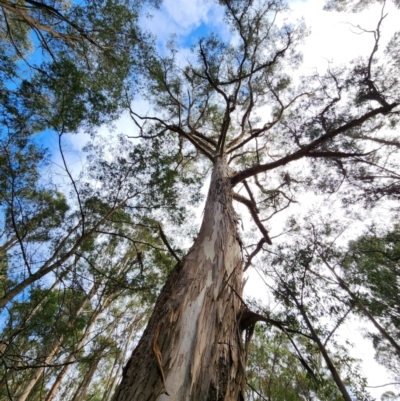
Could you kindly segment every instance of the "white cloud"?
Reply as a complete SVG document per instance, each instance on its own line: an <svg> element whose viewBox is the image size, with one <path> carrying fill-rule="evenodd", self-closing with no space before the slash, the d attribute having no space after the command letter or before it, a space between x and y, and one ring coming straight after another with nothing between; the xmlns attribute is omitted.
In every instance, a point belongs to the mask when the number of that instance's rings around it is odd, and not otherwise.
<svg viewBox="0 0 400 401"><path fill-rule="evenodd" d="M293 11L292 16L296 18L304 17L307 26L311 28L311 34L306 40L302 48L304 56L303 68L312 68L325 69L329 60L336 65L348 62L356 57L370 55L374 45L374 38L372 33L362 33L356 26L372 31L376 29L381 13L381 6L377 4L360 13L343 13L322 11L323 3L319 0L309 0L305 2L300 0L296 0L290 5ZM384 49L385 45L399 28L400 12L391 4L387 4L385 11L388 15L383 22L381 32L382 33L380 51Z"/></svg>
<svg viewBox="0 0 400 401"><path fill-rule="evenodd" d="M214 25L215 21L222 20L222 10L220 6L211 1L195 0L188 2L184 0L165 0L161 8L152 14L152 17L148 18L142 20L142 25L155 35L160 40L165 40L173 34L180 36L188 36L203 23Z"/></svg>
<svg viewBox="0 0 400 401"><path fill-rule="evenodd" d="M202 0L193 0L189 1L181 0L164 0L164 7L167 12L170 19L177 25L182 29L191 31L190 30L198 26L203 22L207 23L209 20L208 16L211 12L212 8L215 8L215 4L211 2L205 2Z"/></svg>

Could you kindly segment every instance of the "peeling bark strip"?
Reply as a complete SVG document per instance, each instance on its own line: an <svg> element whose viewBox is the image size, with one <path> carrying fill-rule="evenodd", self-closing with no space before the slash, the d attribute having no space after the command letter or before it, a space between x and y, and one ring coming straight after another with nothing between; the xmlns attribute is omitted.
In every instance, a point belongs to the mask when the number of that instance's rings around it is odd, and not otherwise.
<svg viewBox="0 0 400 401"><path fill-rule="evenodd" d="M162 324L158 323L156 330L155 336L153 340L153 344L152 349L154 355L156 359L160 374L162 378L163 384L164 386L165 394L169 396L169 395L166 388L164 370L163 372L162 356L157 343L159 334Z"/></svg>
<svg viewBox="0 0 400 401"><path fill-rule="evenodd" d="M173 270L159 296L152 316L141 340L124 369L122 381L114 397L114 401L235 401L244 400L245 388L245 352L238 320L241 304L239 297L243 291L242 272L242 260L236 226L236 215L232 205L232 193L228 167L224 158L217 156L212 176L202 224L197 239L186 257ZM157 343L162 356L166 387L170 396L163 394L165 390L152 349L153 341L158 330Z"/></svg>

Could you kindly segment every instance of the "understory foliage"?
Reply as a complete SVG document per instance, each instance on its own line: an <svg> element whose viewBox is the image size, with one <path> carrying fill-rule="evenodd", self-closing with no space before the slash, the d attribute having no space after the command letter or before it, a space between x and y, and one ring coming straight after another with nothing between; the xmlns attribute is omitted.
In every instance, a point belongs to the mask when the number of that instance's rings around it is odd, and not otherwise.
<svg viewBox="0 0 400 401"><path fill-rule="evenodd" d="M232 326L240 327L243 344L243 359L247 364L247 400L372 400L360 363L351 356L352 343L343 337L343 326L361 321L375 351L376 360L388 369L388 382L400 383L400 316L399 281L400 239L397 201L400 196L398 123L400 106L400 37L397 32L384 48L381 37L385 18L385 1L327 0L326 10L358 12L378 2L382 7L371 35L371 47L365 55L344 66L329 65L326 71L299 75L302 59L298 47L307 40L308 29L302 21L286 21L289 6L282 0L218 0L230 38L212 32L198 40L184 62L173 39L165 50L156 50L151 36L139 28L140 18L160 2L127 0L71 2L67 1L0 0L0 331L0 400L26 400L111 401L123 375L123 368L146 327L159 293L171 272L176 272L197 233L191 209L202 200L201 189L219 157L227 161L240 243L244 271L259 275L265 285L263 293L249 298L236 292L243 310ZM111 128L121 114L128 114L136 128L118 135ZM141 113L135 106L135 95L147 101L156 112ZM85 132L90 141L77 156L71 149ZM383 399L398 399L395 389L386 391ZM105 123L112 134L103 135Z"/></svg>

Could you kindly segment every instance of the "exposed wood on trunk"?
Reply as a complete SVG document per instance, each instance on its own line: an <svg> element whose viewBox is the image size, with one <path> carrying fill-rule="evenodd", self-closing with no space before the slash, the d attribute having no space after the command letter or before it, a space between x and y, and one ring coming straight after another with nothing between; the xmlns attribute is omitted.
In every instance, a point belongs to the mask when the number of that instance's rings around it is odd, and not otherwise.
<svg viewBox="0 0 400 401"><path fill-rule="evenodd" d="M202 224L197 239L186 257L173 270L159 296L152 316L142 338L124 369L122 381L114 397L114 401L180 401L184 400L213 401L236 401L244 399L245 389L245 354L238 319L241 306L242 282L242 259L237 231L236 215L232 205L232 194L228 167L225 158L216 157ZM170 397L164 394L164 388L152 350L152 343L158 325L160 329L157 342L162 358L166 384Z"/></svg>

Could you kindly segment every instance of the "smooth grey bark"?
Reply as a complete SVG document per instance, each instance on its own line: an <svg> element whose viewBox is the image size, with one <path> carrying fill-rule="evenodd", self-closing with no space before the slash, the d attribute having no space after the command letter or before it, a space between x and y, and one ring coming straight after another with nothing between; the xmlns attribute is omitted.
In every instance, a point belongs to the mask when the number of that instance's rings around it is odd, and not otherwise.
<svg viewBox="0 0 400 401"><path fill-rule="evenodd" d="M243 264L237 229L237 217L232 205L232 190L229 171L225 158L217 155L215 162L201 227L197 239L187 255L173 270L160 294L145 332L124 369L122 380L114 396L113 401L180 401L184 400L211 401L234 401L243 400L245 395L245 352L240 330L241 296L243 288L242 272ZM162 373L158 366L153 347L160 351ZM165 389L163 384L162 372L165 376Z"/></svg>

